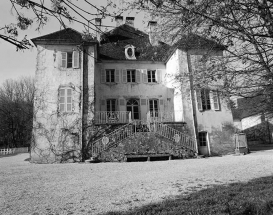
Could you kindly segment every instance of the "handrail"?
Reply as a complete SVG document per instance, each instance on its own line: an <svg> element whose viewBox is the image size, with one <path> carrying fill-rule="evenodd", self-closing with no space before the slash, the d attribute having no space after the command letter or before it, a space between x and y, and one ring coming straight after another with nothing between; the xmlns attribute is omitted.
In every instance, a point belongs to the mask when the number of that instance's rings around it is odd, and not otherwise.
<svg viewBox="0 0 273 215"><path fill-rule="evenodd" d="M189 136L184 134L181 132L167 125L157 122L153 122L150 126L150 130L161 135L162 136L170 140L175 142L180 145L181 145L186 148L193 151L193 152L197 152L196 146L195 144L195 140Z"/></svg>
<svg viewBox="0 0 273 215"><path fill-rule="evenodd" d="M95 122L98 124L111 124L126 123L130 122L130 112L128 111L96 111L95 114Z"/></svg>
<svg viewBox="0 0 273 215"><path fill-rule="evenodd" d="M98 154L105 150L109 148L111 148L111 146L117 145L119 142L129 137L134 133L135 133L133 130L133 125L131 124L126 124L110 133L103 137L99 139L92 143L92 149L91 147L92 157L94 154ZM103 140L106 136L107 137L109 142L104 144L103 141Z"/></svg>

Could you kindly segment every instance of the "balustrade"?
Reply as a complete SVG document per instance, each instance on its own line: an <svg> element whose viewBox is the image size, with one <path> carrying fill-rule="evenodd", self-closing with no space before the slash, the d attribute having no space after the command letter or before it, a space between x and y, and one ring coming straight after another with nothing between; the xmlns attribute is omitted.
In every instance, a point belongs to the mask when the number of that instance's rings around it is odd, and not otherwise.
<svg viewBox="0 0 273 215"><path fill-rule="evenodd" d="M95 123L98 124L123 124L130 123L133 121L131 116L131 112L127 111L97 111L95 114ZM145 120L143 119L140 121L147 123L158 122L173 122L175 121L174 112L170 112L158 111L151 112L149 111L146 115ZM139 121L141 120L133 120L135 121Z"/></svg>

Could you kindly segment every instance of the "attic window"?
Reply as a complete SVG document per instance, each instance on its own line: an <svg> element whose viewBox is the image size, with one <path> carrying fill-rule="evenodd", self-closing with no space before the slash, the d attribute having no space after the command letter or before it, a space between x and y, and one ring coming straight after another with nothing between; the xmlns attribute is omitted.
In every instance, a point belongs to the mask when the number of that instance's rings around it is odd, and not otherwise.
<svg viewBox="0 0 273 215"><path fill-rule="evenodd" d="M135 60L136 59L135 54L135 47L132 45L129 45L125 46L125 55L126 59L131 60Z"/></svg>

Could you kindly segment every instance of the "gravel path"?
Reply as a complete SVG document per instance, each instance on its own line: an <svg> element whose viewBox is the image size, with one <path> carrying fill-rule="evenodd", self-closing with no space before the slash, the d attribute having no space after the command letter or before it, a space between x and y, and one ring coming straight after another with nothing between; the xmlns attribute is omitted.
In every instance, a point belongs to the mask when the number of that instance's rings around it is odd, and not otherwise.
<svg viewBox="0 0 273 215"><path fill-rule="evenodd" d="M32 164L24 160L28 158L28 154L22 154L10 157L4 157L0 158L0 214L6 214L34 215L43 214L96 214L109 211L118 210L125 210L137 206L141 206L148 203L161 201L164 199L173 197L180 194L185 194L217 184L224 184L242 181L247 181L254 178L273 175L273 150L259 152L255 152L245 156L236 156L232 155L221 157L216 157L201 159L124 163L75 164Z"/></svg>

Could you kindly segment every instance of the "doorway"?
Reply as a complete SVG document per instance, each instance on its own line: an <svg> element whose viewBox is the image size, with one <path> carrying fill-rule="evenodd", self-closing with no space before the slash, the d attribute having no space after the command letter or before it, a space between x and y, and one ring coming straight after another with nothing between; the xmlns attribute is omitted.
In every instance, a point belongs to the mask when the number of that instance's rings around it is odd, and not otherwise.
<svg viewBox="0 0 273 215"><path fill-rule="evenodd" d="M126 107L127 111L131 112L132 121L133 120L138 120L140 119L139 106L139 101L136 99L129 99L127 102Z"/></svg>

